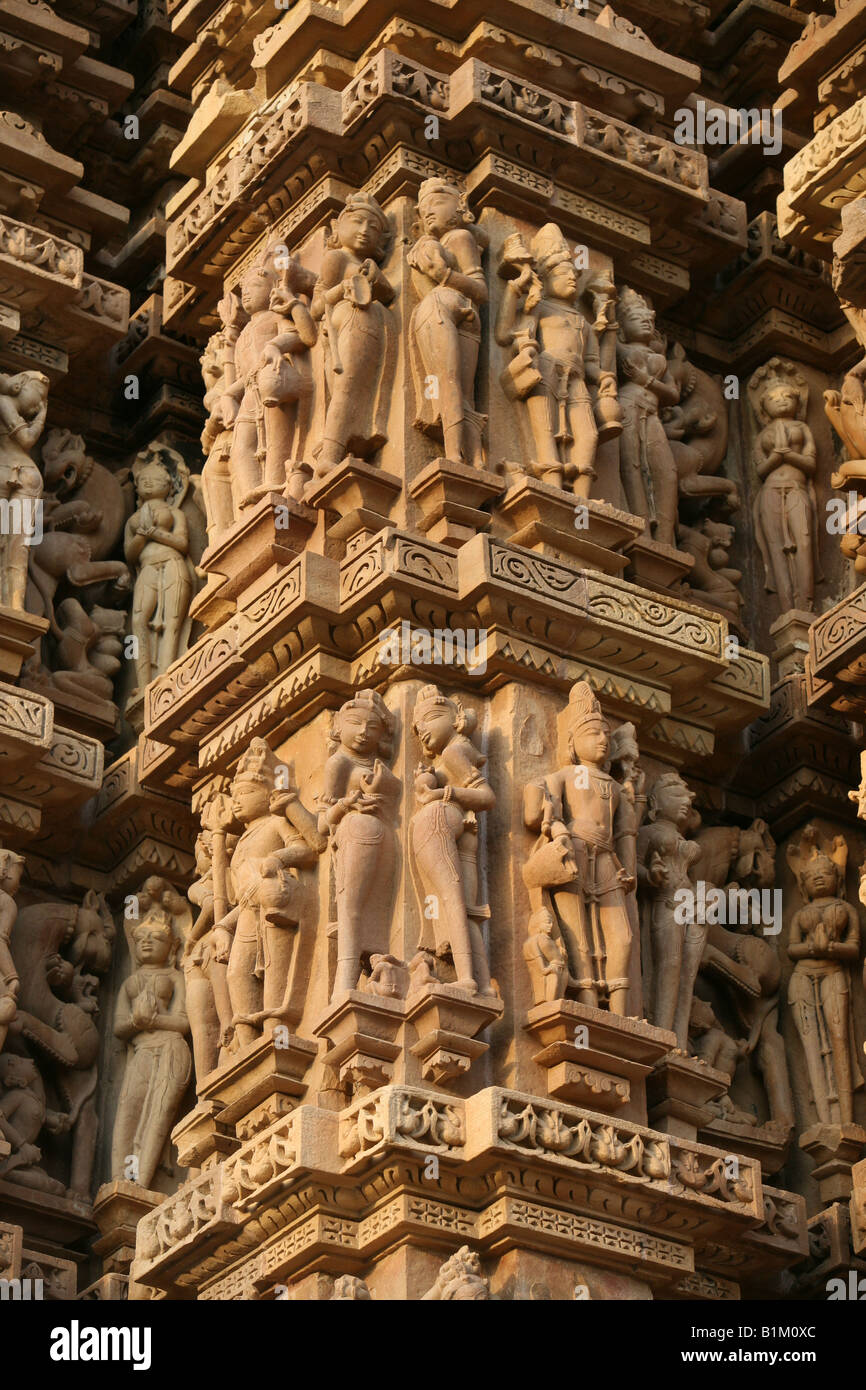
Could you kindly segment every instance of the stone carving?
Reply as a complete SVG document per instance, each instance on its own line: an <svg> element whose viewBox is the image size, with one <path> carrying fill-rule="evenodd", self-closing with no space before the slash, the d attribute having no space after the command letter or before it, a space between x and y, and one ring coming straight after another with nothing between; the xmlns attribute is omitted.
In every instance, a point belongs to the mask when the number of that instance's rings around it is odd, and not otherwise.
<svg viewBox="0 0 866 1390"><path fill-rule="evenodd" d="M682 346L676 342L668 354L668 375L678 392L678 403L663 407L661 417L677 467L680 494L684 498L699 499L720 498L727 509L736 509L740 503L735 482L718 474L728 447L728 424L726 403L721 389L710 376L696 368L688 359Z"/></svg>
<svg viewBox="0 0 866 1390"><path fill-rule="evenodd" d="M379 267L387 250L389 227L386 215L372 196L362 193L350 194L342 211L333 223L312 300L312 318L324 322L323 337L327 370L326 387L327 403L321 441L314 451L314 469L317 475L326 475L349 454L369 459L385 442L390 390L393 378L394 335L388 306L394 298L394 290Z"/></svg>
<svg viewBox="0 0 866 1390"><path fill-rule="evenodd" d="M215 899L213 859L218 847L224 862L227 838L218 825L213 829L205 828L204 823L215 813L215 802L211 801L203 814L203 826L194 846L198 877L188 888L188 897L199 909L198 915L189 929L180 961L185 980L186 1008L192 1037L196 1079L199 1083L225 1056L225 1044L230 1036L232 1012L226 977L227 963L216 959L214 941ZM225 915L227 904L221 903L219 916ZM220 877L225 880L225 865L223 861Z"/></svg>
<svg viewBox="0 0 866 1390"><path fill-rule="evenodd" d="M680 1050L687 1051L689 1021L694 987L706 939L706 925L693 920L678 921L675 895L679 889L691 889L689 870L701 853L700 846L684 833L696 827L692 804L695 796L677 773L669 772L657 778L648 797L648 824L641 827L637 842L639 882L644 890L649 909L649 942L651 954L650 1022L661 1028L674 1030Z"/></svg>
<svg viewBox="0 0 866 1390"><path fill-rule="evenodd" d="M72 530L87 536L91 560L102 560L113 552L122 534L125 519L130 507L128 469L113 473L88 455L84 439L66 429L52 429L43 438L41 453L46 494L46 512L50 506L52 525L57 529Z"/></svg>
<svg viewBox="0 0 866 1390"><path fill-rule="evenodd" d="M544 481L561 488L567 480L579 497L590 495L598 439L613 435L621 430L614 363L602 369L599 335L607 348L615 351L611 336L615 332L613 284L597 277L581 287L573 255L559 227L549 222L536 234L528 250L519 232L505 240L499 272L506 281L496 328L496 341L513 352L501 382L508 396L524 405L533 443L533 468ZM593 291L599 314L592 325L579 306L584 291Z"/></svg>
<svg viewBox="0 0 866 1390"><path fill-rule="evenodd" d="M433 1285L423 1297L421 1301L478 1301L491 1299L489 1282L483 1273L480 1257L465 1244L443 1264Z"/></svg>
<svg viewBox="0 0 866 1390"><path fill-rule="evenodd" d="M138 454L132 469L139 506L126 523L124 538L124 558L135 573L131 619L132 634L136 638L138 651L135 661L137 688L141 693L150 681L163 673L186 648L190 630L189 605L195 589L195 571L190 554L189 526L181 505L189 487L189 471L181 455L166 446L156 444Z"/></svg>
<svg viewBox="0 0 866 1390"><path fill-rule="evenodd" d="M6 1052L0 1059L0 1134L11 1147L11 1152L5 1159L0 1156L0 1179L17 1183L45 1192L61 1195L65 1192L63 1183L47 1174L41 1167L42 1153L36 1142L43 1128L56 1136L68 1130L68 1116L47 1108L43 1083L34 1061L29 1057Z"/></svg>
<svg viewBox="0 0 866 1390"><path fill-rule="evenodd" d="M755 535L765 568L767 592L776 593L782 614L793 609L812 611L816 578L820 579L817 536L817 508L813 480L816 469L816 445L811 431L805 420L809 389L805 379L792 362L775 357L753 374L748 386L749 399L760 431L755 442L754 462L762 485L754 503Z"/></svg>
<svg viewBox="0 0 866 1390"><path fill-rule="evenodd" d="M268 491L297 496L304 482L301 469L313 384L308 352L316 340L316 328L304 296L312 294L315 278L294 260L277 251L250 268L241 280L240 295L232 289L219 303L226 344L222 419L233 431L230 458L231 483L235 514L250 506Z"/></svg>
<svg viewBox="0 0 866 1390"><path fill-rule="evenodd" d="M24 864L23 857L6 848L0 848L0 1053L3 1049L8 1027L15 1015L20 980L11 952L11 936L17 913L16 896L20 888Z"/></svg>
<svg viewBox="0 0 866 1390"><path fill-rule="evenodd" d="M727 1074L732 1082L739 1062L747 1053L746 1039L733 1039L721 1026L710 1003L696 996L692 1000L689 1025L689 1033L694 1055L702 1059L711 1067ZM757 1117L736 1108L729 1095L725 1094L717 1101L709 1102L710 1109L721 1119L740 1124L757 1125Z"/></svg>
<svg viewBox="0 0 866 1390"><path fill-rule="evenodd" d="M730 551L734 536L734 526L705 517L700 524L695 526L678 525L678 541L680 548L694 557L695 563L689 577L689 594L693 601L722 611L736 629L742 628L741 614L743 599L738 586L743 573L729 566Z"/></svg>
<svg viewBox="0 0 866 1390"><path fill-rule="evenodd" d="M548 907L542 906L532 913L529 924L529 934L523 946L523 954L529 971L534 1005L564 998L571 978L566 950L555 917Z"/></svg>
<svg viewBox="0 0 866 1390"><path fill-rule="evenodd" d="M470 738L476 724L475 714L465 709L459 699L448 699L435 685L426 685L417 694L412 727L421 744L424 760L415 769L414 789L417 806L410 825L412 861L426 899L432 897L437 914L425 919L420 948L440 958L450 951L458 987L471 994L489 994L491 985L486 951L481 932L481 922L489 916L489 907L478 902L478 814L494 807L495 795L482 772L486 759ZM432 927L433 943L425 934Z"/></svg>
<svg viewBox="0 0 866 1390"><path fill-rule="evenodd" d="M291 1009L296 936L301 926L301 886L297 878L300 869L313 867L328 841L317 830L315 817L301 803L288 774L265 741L256 737L240 760L231 787L231 813L242 829L232 852L224 882L219 882L216 856L214 860L214 900L231 905L230 910L216 917L212 944L217 961L227 962L227 983L232 1011L232 1045L235 1050L244 1048L288 1018Z"/></svg>
<svg viewBox="0 0 866 1390"><path fill-rule="evenodd" d="M366 1282L357 1276L347 1274L338 1276L334 1282L334 1290L330 1301L360 1300L365 1301L370 1301L372 1297Z"/></svg>
<svg viewBox="0 0 866 1390"><path fill-rule="evenodd" d="M401 784L384 762L390 753L395 720L379 694L363 690L342 706L333 721L319 809L318 830L329 838L334 861L337 908L337 963L332 997L357 986L363 965L375 953L380 966L392 958L387 955L392 891L396 860L394 827Z"/></svg>
<svg viewBox="0 0 866 1390"><path fill-rule="evenodd" d="M207 417L201 436L201 445L206 457L202 472L202 496L206 514L208 538L211 545L217 544L233 523L234 511L229 460L231 437L231 406L228 423L224 417L227 383L227 366L232 354L232 346L225 330L221 329L210 337L200 361L205 390L203 402Z"/></svg>
<svg viewBox="0 0 866 1390"><path fill-rule="evenodd" d="M97 1023L99 978L110 964L115 928L104 899L89 889L78 908L75 904L52 902L28 906L19 911L12 935L13 955L22 977L17 1014L10 1027L19 1044L31 1047L44 1061L44 1077L63 1105L67 1128L72 1132L69 1191L84 1196L89 1195L97 1133L96 1094L100 1038Z"/></svg>
<svg viewBox="0 0 866 1390"><path fill-rule="evenodd" d="M674 547L678 491L678 470L660 414L662 407L678 405L680 390L670 376L663 340L656 333L655 314L645 298L627 286L620 292L617 305L619 401L623 416L623 429L620 445L621 476L630 511L649 520L653 540Z"/></svg>
<svg viewBox="0 0 866 1390"><path fill-rule="evenodd" d="M172 1123L191 1075L191 1055L184 1036L190 1031L185 1007L184 978L176 963L183 945L183 925L190 915L186 902L165 879L148 877L136 899L138 917L127 922L126 933L135 968L121 988L115 1012L114 1034L128 1045L126 1065L115 1121L112 1148L112 1176L131 1177L145 1188L151 1188Z"/></svg>
<svg viewBox="0 0 866 1390"><path fill-rule="evenodd" d="M13 376L0 373L0 500L8 505L8 519L0 530L0 605L21 611L25 608L29 551L34 541L40 540L41 532L37 510L43 489L42 476L32 457L32 452L43 430L47 411L48 378L40 372L26 371Z"/></svg>
<svg viewBox="0 0 866 1390"><path fill-rule="evenodd" d="M788 1000L803 1047L814 1104L821 1123L846 1125L853 1122L853 1092L864 1084L858 1067L850 998L851 967L859 959L859 923L856 910L843 898L848 847L843 836L825 837L814 823L808 824L797 841L788 846L787 856L804 902L791 921L787 955L796 963L788 985Z"/></svg>
<svg viewBox="0 0 866 1390"><path fill-rule="evenodd" d="M778 1030L781 966L776 939L765 935L758 915L743 909L726 914L737 927L732 931L720 923L709 920L701 970L721 985L738 1022L743 1044L742 1057L754 1057L764 1085L770 1117L765 1127L784 1140L790 1134L795 1119L784 1042ZM730 904L747 894L769 890L775 882L775 843L764 821L757 820L745 829L722 826L701 828L696 836L702 853L691 871L693 879L701 879L708 885L723 889Z"/></svg>
<svg viewBox="0 0 866 1390"><path fill-rule="evenodd" d="M407 253L414 286L419 299L409 323L409 346L416 401L415 426L442 441L445 458L481 468L484 462L483 437L485 418L476 408L475 382L480 340L479 308L487 302L488 294L481 258L488 237L477 227L458 186L439 178L427 178L418 192L418 212L421 234Z"/></svg>
<svg viewBox="0 0 866 1390"><path fill-rule="evenodd" d="M526 825L540 837L524 869L524 878L530 888L534 925L545 911L543 896L548 893L554 907L569 964L568 987L581 1003L595 1005L605 1001L611 1013L627 1013L633 924L627 898L635 890L635 877L623 864L633 861L636 830L633 808L619 783L604 768L610 752L610 732L597 699L588 682L577 682L570 692L567 714L568 741L571 763L526 789L524 807ZM551 948L542 946L553 966L555 935L550 934Z"/></svg>

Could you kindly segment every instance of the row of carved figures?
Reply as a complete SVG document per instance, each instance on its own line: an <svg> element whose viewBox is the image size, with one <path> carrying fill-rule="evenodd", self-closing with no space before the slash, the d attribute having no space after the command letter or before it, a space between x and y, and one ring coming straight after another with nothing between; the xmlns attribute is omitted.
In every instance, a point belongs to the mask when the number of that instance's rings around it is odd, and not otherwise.
<svg viewBox="0 0 866 1390"><path fill-rule="evenodd" d="M281 248L267 253L220 302L223 324L202 357L209 415L202 441L207 457L202 476L191 474L179 452L159 442L140 452L131 469L113 472L89 458L83 440L67 430L51 429L41 444L41 468L34 462L48 407L48 378L35 371L0 376L0 497L12 510L0 533L0 605L45 617L50 628L22 678L29 687L110 701L130 633L139 691L185 650L190 633L189 607L205 542L204 511L211 544L223 536L244 509L267 492L301 498L346 458L374 459L385 442L397 338L393 288L382 272L391 224L373 197L355 193L336 219L317 277ZM668 355L649 302L600 273L576 269L575 251L552 222L526 243L519 232L506 239L499 268L505 283L494 334L503 351L502 386L521 416L525 445L521 470L584 498L592 493L598 443L618 435L622 492L630 511L649 520L654 538L692 553L691 594L741 624L740 573L728 563L734 532L727 516L739 505L736 485L721 473L728 442L727 404L716 380L695 368L677 344ZM484 421L475 397L482 307L489 297L482 259L485 241L457 187L434 178L418 193L419 236L408 252L416 300L409 327L409 354L415 388L417 427L439 440L448 460L480 467L484 464ZM756 424L754 462L761 485L754 503L755 536L781 611L812 608L819 570L815 440L805 420L809 386L795 364L774 357L751 377L748 394ZM13 517L14 507L41 510L39 535ZM309 435L317 399L320 439ZM677 498L697 504L680 517Z"/></svg>
<svg viewBox="0 0 866 1390"><path fill-rule="evenodd" d="M389 767L395 720L378 693L361 691L335 714L317 809L306 809L267 742L255 738L239 763L228 795L219 792L206 806L196 852L199 876L186 897L161 877L146 880L125 923L134 969L119 993L113 1031L130 1049L114 1137L114 1175L135 1154L139 1182L150 1183L191 1074L190 1031L198 1082L277 1026L300 1019L305 981L298 998L298 941L316 930L303 880L327 847L332 858L337 909L337 958L331 1004L352 990L397 998L446 983L468 999L496 1001L483 930L491 910L479 894L479 821L497 802L473 735L473 715L433 685L419 691L412 718L422 758L415 770L410 833L411 867L423 904L435 903L411 962L401 962L389 952L401 783ZM660 774L647 795L633 725L621 724L612 734L590 686L575 684L566 710L569 762L524 789L524 820L536 838L522 865L530 909L522 950L535 1006L568 997L621 1015L645 1013L651 1023L676 1033L677 1044L733 1077L740 1060L753 1056L766 1091L771 1127L787 1138L795 1118L779 1022L781 966L775 939L750 912L682 910L683 893L759 893L775 883L775 846L765 825L702 827L688 785L674 771ZM38 1133L74 1131L71 1190L87 1192L94 1146L98 984L110 961L114 928L104 900L89 892L81 909L64 902L15 907L22 869L21 856L2 850L0 909L0 1129L14 1150L0 1165L0 1177L57 1190L39 1164ZM787 851L803 903L790 922L788 1003L800 1038L817 1116L825 1123L851 1123L854 1091L862 1084L853 1037L852 968L860 957L858 912L845 900L846 845L809 824ZM722 1028L703 990L694 991L699 974L727 1000L728 1028ZM756 1124L726 1100L719 1118ZM51 1081L51 1109L41 1076Z"/></svg>

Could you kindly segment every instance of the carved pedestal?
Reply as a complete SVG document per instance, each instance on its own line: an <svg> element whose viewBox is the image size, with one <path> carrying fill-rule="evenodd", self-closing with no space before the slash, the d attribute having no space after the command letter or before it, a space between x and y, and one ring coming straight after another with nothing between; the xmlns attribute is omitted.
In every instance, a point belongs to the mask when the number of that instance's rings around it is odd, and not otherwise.
<svg viewBox="0 0 866 1390"><path fill-rule="evenodd" d="M573 559L576 564L605 573L620 574L630 561L621 549L642 534L646 525L643 520L607 503L593 499L579 499L572 493L526 475L513 483L496 507L497 515L505 518L513 530L509 537L510 542L557 559Z"/></svg>
<svg viewBox="0 0 866 1390"><path fill-rule="evenodd" d="M393 1075L393 1065L400 1053L398 1039L404 1016L403 1000L375 996L354 990L347 992L331 1006L314 1030L328 1045L323 1061L336 1072L338 1087L354 1096L359 1096L388 1082Z"/></svg>
<svg viewBox="0 0 866 1390"><path fill-rule="evenodd" d="M418 1039L410 1045L410 1051L420 1062L422 1079L437 1085L447 1084L469 1071L473 1061L487 1051L489 1045L476 1035L501 1016L505 1006L499 997L488 995L470 996L455 987L444 984L429 984L416 993L411 993L406 1001L406 1018L414 1027Z"/></svg>
<svg viewBox="0 0 866 1390"><path fill-rule="evenodd" d="M350 554L389 524L390 508L402 489L399 478L357 458L348 457L323 478L313 480L306 489L305 498L311 507L337 514L326 530L329 537L344 542Z"/></svg>
<svg viewBox="0 0 866 1390"><path fill-rule="evenodd" d="M686 552L656 541L645 535L640 535L628 548L630 567L628 577L641 585L658 591L675 595L694 566L694 557Z"/></svg>
<svg viewBox="0 0 866 1390"><path fill-rule="evenodd" d="M592 1110L607 1112L621 1112L629 1118L645 1124L647 1116L645 1079L659 1060L675 1046L675 1035L638 1019L617 1015L571 1000L564 999L534 1006L528 1011L526 1029L542 1046L532 1060L547 1070L548 1093L557 1099L583 1105Z"/></svg>
<svg viewBox="0 0 866 1390"><path fill-rule="evenodd" d="M191 609L194 618L210 626L222 621L232 610L237 597L273 568L289 563L304 547L316 524L316 513L303 503L269 491L253 506L243 511L238 519L216 544L208 547L201 558L201 568L209 573L208 583L194 599Z"/></svg>
<svg viewBox="0 0 866 1390"><path fill-rule="evenodd" d="M672 1053L657 1065L647 1081L647 1095L650 1124L664 1133L694 1140L709 1118L707 1103L726 1092L729 1085L729 1077L695 1058Z"/></svg>
<svg viewBox="0 0 866 1390"><path fill-rule="evenodd" d="M489 512L481 510L482 506L505 490L505 481L497 474L443 458L431 462L415 479L408 492L421 509L419 528L433 541L458 548L478 532L487 529L491 520Z"/></svg>
<svg viewBox="0 0 866 1390"><path fill-rule="evenodd" d="M779 1172L786 1162L790 1147L792 1134L780 1125L770 1122L764 1125L754 1126L722 1118L715 1118L711 1122L700 1127L698 1136L702 1141L719 1147L726 1146L734 1153L756 1159L761 1165L762 1174L769 1177Z"/></svg>
<svg viewBox="0 0 866 1390"><path fill-rule="evenodd" d="M172 1129L171 1140L176 1150L179 1164L184 1167L198 1169L210 1166L224 1156L234 1151L239 1146L231 1125L222 1121L222 1104L214 1099L200 1102Z"/></svg>
<svg viewBox="0 0 866 1390"><path fill-rule="evenodd" d="M318 1049L314 1042L289 1033L286 1029L277 1028L273 1034L261 1038L205 1079L200 1087L200 1102L214 1102L219 1108L219 1124L242 1138L269 1123L277 1116L293 1108L305 1093L305 1077Z"/></svg>
<svg viewBox="0 0 866 1390"><path fill-rule="evenodd" d="M93 1214L101 1235L92 1244L93 1253L101 1258L105 1274L128 1275L134 1256L137 1224L142 1217L165 1201L165 1193L145 1189L136 1183L124 1180L115 1180L100 1186L94 1200Z"/></svg>
<svg viewBox="0 0 866 1390"><path fill-rule="evenodd" d="M811 1175L818 1184L822 1203L845 1201L851 1197L854 1182L852 1170L857 1161L863 1157L866 1140L866 1131L858 1124L837 1125L820 1123L811 1127L800 1136L799 1145L813 1160L816 1165Z"/></svg>
<svg viewBox="0 0 866 1390"><path fill-rule="evenodd" d="M814 620L814 615L794 608L784 613L773 622L769 629L770 635L775 643L772 656L780 677L803 671L809 648L809 629Z"/></svg>
<svg viewBox="0 0 866 1390"><path fill-rule="evenodd" d="M34 650L49 627L48 619L7 607L0 607L0 676L13 680L19 676L23 662L33 655Z"/></svg>

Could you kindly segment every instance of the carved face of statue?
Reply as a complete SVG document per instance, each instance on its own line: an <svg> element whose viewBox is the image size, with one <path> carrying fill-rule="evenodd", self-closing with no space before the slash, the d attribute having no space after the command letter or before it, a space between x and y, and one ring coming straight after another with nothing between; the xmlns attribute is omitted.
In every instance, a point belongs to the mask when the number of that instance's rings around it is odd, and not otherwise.
<svg viewBox="0 0 866 1390"><path fill-rule="evenodd" d="M382 230L380 221L372 210L359 206L346 208L338 219L337 232L341 245L362 258L376 257L381 252Z"/></svg>
<svg viewBox="0 0 866 1390"><path fill-rule="evenodd" d="M577 276L573 262L564 259L549 269L546 278L547 290L552 297L567 301L573 301L577 291Z"/></svg>
<svg viewBox="0 0 866 1390"><path fill-rule="evenodd" d="M457 189L450 186L437 185L435 189L426 194L423 201L419 206L420 219L425 232L429 235L439 237L450 228L462 226L463 218L460 205L460 195Z"/></svg>
<svg viewBox="0 0 866 1390"><path fill-rule="evenodd" d="M789 418L794 418L798 412L799 398L796 392L782 382L769 388L764 395L763 404L765 412L770 419Z"/></svg>
<svg viewBox="0 0 866 1390"><path fill-rule="evenodd" d="M638 298L630 298L620 307L619 318L626 340L630 342L650 344L655 333L655 317L654 313L645 302Z"/></svg>
<svg viewBox="0 0 866 1390"><path fill-rule="evenodd" d="M17 404L19 413L23 418L30 420L36 415L46 399L48 383L48 379L40 373L23 373L23 382L17 396Z"/></svg>
<svg viewBox="0 0 866 1390"><path fill-rule="evenodd" d="M610 745L610 736L608 727L605 721L599 719L583 724L571 732L571 745L575 756L579 761L591 764L601 764L607 757Z"/></svg>
<svg viewBox="0 0 866 1390"><path fill-rule="evenodd" d="M165 500L169 495L172 488L172 480L168 472L161 464L155 462L147 465L138 472L136 479L136 489L139 498L142 502L153 499Z"/></svg>
<svg viewBox="0 0 866 1390"><path fill-rule="evenodd" d="M160 913L149 915L134 928L132 935L136 959L140 965L164 965L168 959L173 946L171 926Z"/></svg>
<svg viewBox="0 0 866 1390"><path fill-rule="evenodd" d="M244 310L250 315L267 309L269 305L273 284L272 278L260 270L254 270L244 277L241 287L241 300Z"/></svg>
<svg viewBox="0 0 866 1390"><path fill-rule="evenodd" d="M680 778L667 782L653 794L657 818L669 820L682 829L689 819L694 798L694 794Z"/></svg>
<svg viewBox="0 0 866 1390"><path fill-rule="evenodd" d="M374 710L356 705L350 705L340 713L339 723L340 729L340 741L349 751L362 756L373 754L379 749L384 732L384 726L380 717Z"/></svg>
<svg viewBox="0 0 866 1390"><path fill-rule="evenodd" d="M0 1060L0 1082L9 1090L26 1088L38 1080L38 1072L36 1066L32 1059L6 1052Z"/></svg>
<svg viewBox="0 0 866 1390"><path fill-rule="evenodd" d="M231 791L231 803L232 811L237 820L244 824L268 813L270 797L268 787L263 783L247 780L240 780L233 783Z"/></svg>
<svg viewBox="0 0 866 1390"><path fill-rule="evenodd" d="M416 712L414 725L417 736L427 754L433 756L439 754L446 746L456 731L455 714L451 704L429 703Z"/></svg>
<svg viewBox="0 0 866 1390"><path fill-rule="evenodd" d="M836 865L826 855L820 854L807 862L802 871L801 877L805 894L809 899L828 897L834 897L838 890L838 881Z"/></svg>

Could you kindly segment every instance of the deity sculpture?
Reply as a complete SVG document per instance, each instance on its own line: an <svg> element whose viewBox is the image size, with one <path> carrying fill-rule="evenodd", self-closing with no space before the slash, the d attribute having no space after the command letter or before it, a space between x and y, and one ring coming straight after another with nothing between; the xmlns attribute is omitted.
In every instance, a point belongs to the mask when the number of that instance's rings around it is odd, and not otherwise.
<svg viewBox="0 0 866 1390"><path fill-rule="evenodd" d="M820 579L817 532L818 514L813 480L816 472L816 446L811 430L805 421L808 398L808 383L793 363L775 357L753 374L748 386L749 399L760 430L755 443L754 461L762 485L754 503L755 535L764 565L766 591L777 594L781 613L794 609L812 611L816 578Z"/></svg>
<svg viewBox="0 0 866 1390"><path fill-rule="evenodd" d="M619 429L615 371L601 369L598 333L610 333L615 325L600 316L592 326L578 305L583 291L572 253L559 227L549 222L534 236L529 251L519 232L506 239L499 272L506 281L496 328L496 342L512 349L512 358L501 380L507 395L524 404L534 447L534 463L542 480L560 488L567 480L577 496L586 497L590 493L599 433L594 412L600 412L605 435ZM612 304L616 292L610 284L609 299Z"/></svg>
<svg viewBox="0 0 866 1390"><path fill-rule="evenodd" d="M395 292L379 267L386 253L389 228L387 217L373 196L353 193L333 223L312 300L312 318L324 321L327 403L321 442L315 453L314 471L321 477L334 469L348 454L369 459L385 442L388 410L393 373L394 334L389 306Z"/></svg>
<svg viewBox="0 0 866 1390"><path fill-rule="evenodd" d="M689 361L681 344L674 343L668 354L668 377L677 391L677 402L662 409L661 418L677 468L679 492L682 497L699 499L718 498L727 511L739 508L739 496L734 482L720 474L728 443L728 419L725 398L716 381Z"/></svg>
<svg viewBox="0 0 866 1390"><path fill-rule="evenodd" d="M0 1052L2 1052L9 1024L15 1016L20 980L11 952L11 935L18 911L15 899L20 887L24 864L24 858L8 849L0 848Z"/></svg>
<svg viewBox="0 0 866 1390"><path fill-rule="evenodd" d="M635 878L624 865L634 858L635 823L632 806L620 785L604 768L610 751L610 731L594 692L587 682L577 682L570 691L567 717L570 764L526 788L524 803L525 823L540 835L524 877L541 887L545 878L564 940L571 974L569 985L581 1003L596 1006L605 1000L611 1013L626 1014L633 929L627 898L635 888ZM565 874L534 874L530 866L537 855L550 858L548 847L556 843L562 848Z"/></svg>
<svg viewBox="0 0 866 1390"><path fill-rule="evenodd" d="M8 504L9 520L0 530L0 605L20 611L25 609L29 551L34 539L39 540L42 526L38 513L43 487L42 475L30 455L45 425L49 379L41 372L25 371L12 376L0 373L0 500Z"/></svg>
<svg viewBox="0 0 866 1390"><path fill-rule="evenodd" d="M491 989L489 966L480 924L489 914L489 907L478 902L478 815L495 806L495 794L481 771L487 760L470 738L476 723L474 712L465 709L459 699L449 699L434 685L426 685L417 694L412 727L423 748L423 760L415 770L414 789L418 808L412 818L410 829L413 862L426 899L432 898L436 913L429 917L425 914L421 948L440 957L450 951L458 987L470 994L488 994ZM432 928L432 946L425 933Z"/></svg>
<svg viewBox="0 0 866 1390"><path fill-rule="evenodd" d="M266 741L255 737L239 762L231 787L231 812L242 829L232 852L224 882L218 881L216 857L214 863L214 896L232 907L215 921L213 941L216 961L227 961L227 983L232 1011L233 1045L237 1051L252 1045L264 1030L271 1031L289 1016L296 937L301 925L302 891L297 872L313 866L328 842L317 830L315 817L302 805L284 766L280 765Z"/></svg>
<svg viewBox="0 0 866 1390"><path fill-rule="evenodd" d="M788 999L804 1051L813 1099L822 1124L850 1124L853 1120L853 1092L864 1084L857 1064L850 993L850 968L859 959L859 924L857 912L844 898L848 847L843 837L825 838L813 822L803 830L799 841L788 846L787 857L805 905L792 918L787 953L795 963L788 985Z"/></svg>
<svg viewBox="0 0 866 1390"><path fill-rule="evenodd" d="M482 436L486 417L476 409L475 382L480 342L480 307L487 302L488 294L481 258L488 237L476 226L458 186L438 178L425 179L418 193L418 215L422 233L407 254L418 301L410 321L410 354L416 397L416 427L442 441L446 459L482 468L484 460Z"/></svg>
<svg viewBox="0 0 866 1390"><path fill-rule="evenodd" d="M682 922L676 896L679 890L691 890L689 870L701 853L700 846L683 832L695 827L696 817L692 810L694 795L679 775L672 772L658 776L648 797L648 823L638 831L638 879L649 898L652 979L650 993L649 1021L657 1027L675 1032L678 1047L685 1052L688 1046L688 1030L694 986L703 953L707 932L706 925L695 920L695 913Z"/></svg>
<svg viewBox="0 0 866 1390"><path fill-rule="evenodd" d="M316 341L316 327L303 296L311 294L315 278L294 259L285 256L285 267L277 269L278 257L269 256L248 270L241 281L240 296L233 290L219 303L227 347L221 412L225 426L233 429L230 466L235 515L270 491L285 494L294 473L300 470L313 385L308 353Z"/></svg>
<svg viewBox="0 0 866 1390"><path fill-rule="evenodd" d="M184 1036L190 1031L185 1007L184 978L176 963L183 944L182 925L190 912L183 898L164 878L148 877L136 899L138 918L127 922L127 939L136 968L120 988L114 1020L114 1035L127 1043L127 1060L115 1121L112 1146L112 1174L115 1178L128 1177L133 1160L134 1180L149 1189L191 1073L191 1054Z"/></svg>
<svg viewBox="0 0 866 1390"><path fill-rule="evenodd" d="M44 1085L32 1058L7 1051L0 1058L0 1134L10 1146L11 1152L4 1158L0 1155L0 1180L13 1182L41 1191L63 1196L65 1192L63 1183L45 1172L41 1166L43 1154L36 1142L43 1128L56 1135L65 1133L69 1126L68 1116L47 1108Z"/></svg>
<svg viewBox="0 0 866 1390"><path fill-rule="evenodd" d="M534 1005L551 1002L565 997L570 978L567 954L553 914L547 907L543 906L532 913L529 925L529 934L523 945L523 954L529 971Z"/></svg>
<svg viewBox="0 0 866 1390"><path fill-rule="evenodd" d="M680 392L670 375L662 341L657 337L654 311L643 297L630 287L620 290L617 306L618 340L619 401L623 416L623 429L620 445L622 482L629 510L650 522L652 538L659 543L674 547L678 497L678 470L660 414L661 407L678 404Z"/></svg>
<svg viewBox="0 0 866 1390"><path fill-rule="evenodd" d="M77 1195L89 1195L97 1135L97 1084L101 1037L97 1026L99 978L110 964L115 928L105 899L90 889L79 907L70 903L52 902L30 905L19 911L12 934L13 954L22 980L16 1017L12 1025L20 1047L29 1046L44 1057L45 1078L64 1105L72 1137L69 1191Z"/></svg>
<svg viewBox="0 0 866 1390"><path fill-rule="evenodd" d="M390 752L395 720L379 694L361 690L336 713L331 730L322 794L319 798L318 830L329 838L334 861L337 907L337 964L332 997L357 986L363 963L369 961L371 953L387 954L392 891L396 859L394 827L401 784L383 761Z"/></svg>
<svg viewBox="0 0 866 1390"><path fill-rule="evenodd" d="M151 680L162 674L186 648L190 627L189 608L196 584L195 568L190 556L189 528L181 505L189 485L189 471L180 453L158 443L139 453L132 468L139 506L125 525L124 552L127 563L136 568L131 619L132 634L137 640L138 653L135 659L137 690L143 692Z"/></svg>
<svg viewBox="0 0 866 1390"><path fill-rule="evenodd" d="M188 888L188 897L200 910L187 935L181 960L185 983L186 1007L192 1037L196 1076L198 1083L217 1067L231 1030L232 1009L226 979L226 962L216 960L214 941L215 904L213 863L215 832L204 827L195 842L195 858L198 877Z"/></svg>

